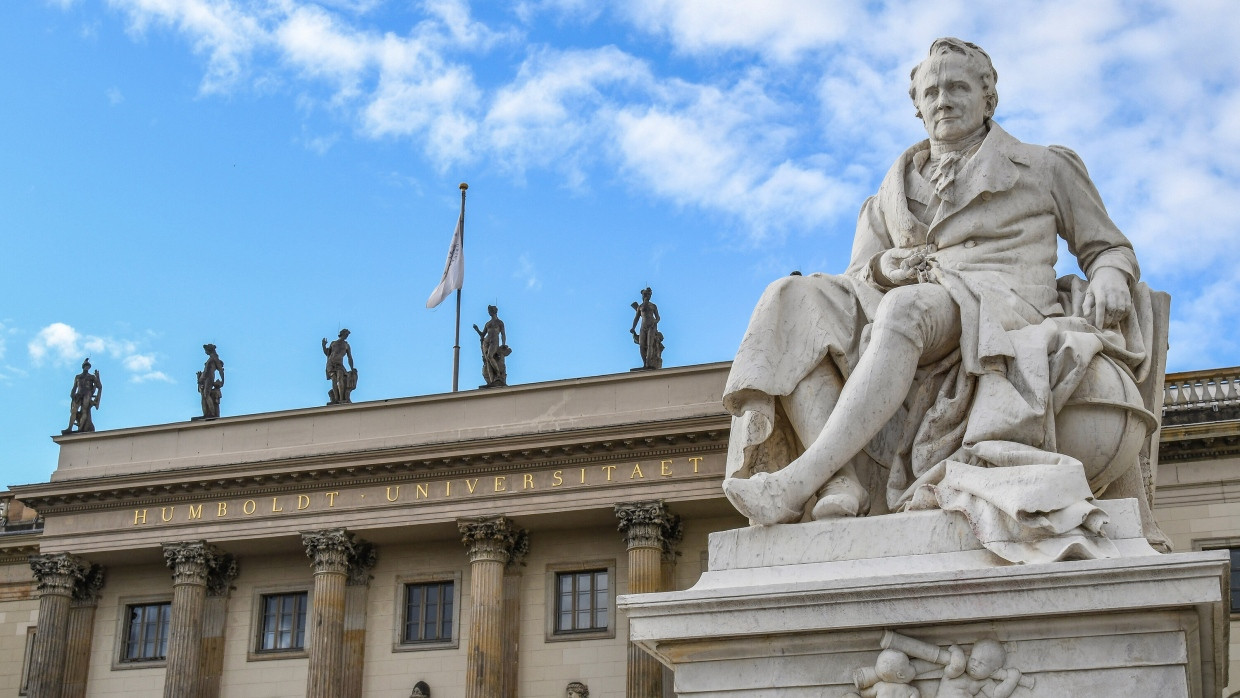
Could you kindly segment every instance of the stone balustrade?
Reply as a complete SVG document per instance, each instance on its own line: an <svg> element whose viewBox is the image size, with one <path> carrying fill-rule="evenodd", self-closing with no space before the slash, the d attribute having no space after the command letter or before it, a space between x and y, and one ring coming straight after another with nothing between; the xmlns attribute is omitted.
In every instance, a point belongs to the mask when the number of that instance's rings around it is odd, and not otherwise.
<svg viewBox="0 0 1240 698"><path fill-rule="evenodd" d="M1231 367L1189 372L1167 374L1165 381L1163 415L1197 409L1209 409L1218 410L1225 407L1240 407L1240 367Z"/></svg>

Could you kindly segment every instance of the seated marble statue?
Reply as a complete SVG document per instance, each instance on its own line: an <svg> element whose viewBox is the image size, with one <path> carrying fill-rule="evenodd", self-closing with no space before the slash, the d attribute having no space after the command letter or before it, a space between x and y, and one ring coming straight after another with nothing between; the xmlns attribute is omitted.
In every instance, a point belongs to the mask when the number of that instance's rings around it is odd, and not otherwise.
<svg viewBox="0 0 1240 698"><path fill-rule="evenodd" d="M910 96L930 138L903 152L860 211L850 263L843 275L794 275L771 283L757 305L728 377L723 403L733 415L725 493L734 506L758 525L936 507L963 513L985 546L1008 561L1027 562L1116 554L1100 529L1106 518L1092 500L1118 481L1132 482L1132 469L1157 420L1143 403L1137 385L1150 370L1154 311L1131 244L1111 220L1079 157L1065 147L1025 145L992 120L998 101L996 71L983 49L957 39L938 39L911 75ZM1056 278L1057 238L1062 238L1088 278ZM1068 409L1075 405L1109 405L1113 413Z"/></svg>

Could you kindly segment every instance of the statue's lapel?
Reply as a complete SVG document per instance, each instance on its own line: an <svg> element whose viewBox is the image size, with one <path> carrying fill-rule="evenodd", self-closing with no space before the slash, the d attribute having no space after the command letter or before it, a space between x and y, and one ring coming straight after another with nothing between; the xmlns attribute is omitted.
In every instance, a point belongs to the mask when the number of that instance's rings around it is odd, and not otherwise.
<svg viewBox="0 0 1240 698"><path fill-rule="evenodd" d="M895 247L909 247L922 244L926 241L927 228L909 209L907 198L909 194L905 187L904 174L917 152L929 150L929 141L923 141L907 149L892 166L880 187L879 200Z"/></svg>
<svg viewBox="0 0 1240 698"><path fill-rule="evenodd" d="M957 176L954 195L951 200L943 202L930 228L936 227L986 192L1000 192L1012 189L1019 177L1019 170L1013 163L1014 149L1021 144L992 121L990 130L978 151L969 161Z"/></svg>

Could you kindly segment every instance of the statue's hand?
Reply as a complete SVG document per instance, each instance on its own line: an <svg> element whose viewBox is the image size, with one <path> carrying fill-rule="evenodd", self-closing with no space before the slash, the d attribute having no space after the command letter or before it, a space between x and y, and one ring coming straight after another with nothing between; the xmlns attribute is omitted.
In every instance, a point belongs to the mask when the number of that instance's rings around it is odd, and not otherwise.
<svg viewBox="0 0 1240 698"><path fill-rule="evenodd" d="M918 267L923 266L926 261L925 256L917 250L902 248L893 248L885 251L880 258L879 264L881 273L891 285L900 286L918 282Z"/></svg>
<svg viewBox="0 0 1240 698"><path fill-rule="evenodd" d="M1115 326L1132 311L1132 298L1126 273L1112 267L1101 267L1096 269L1089 283L1083 305L1083 310L1086 319L1092 322L1099 329Z"/></svg>

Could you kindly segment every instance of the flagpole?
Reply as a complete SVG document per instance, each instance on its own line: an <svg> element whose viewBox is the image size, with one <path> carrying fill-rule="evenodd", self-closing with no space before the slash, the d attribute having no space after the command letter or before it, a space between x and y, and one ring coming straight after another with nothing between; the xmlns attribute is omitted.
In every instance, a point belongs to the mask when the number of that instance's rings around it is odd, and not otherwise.
<svg viewBox="0 0 1240 698"><path fill-rule="evenodd" d="M461 309L461 288L457 288L456 293L456 320L454 348L452 391L457 393L459 382L460 329ZM459 186L461 193L461 210L460 214L461 242L460 253L463 257L465 208L466 191L468 187L468 183L462 182Z"/></svg>

